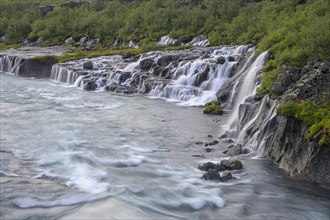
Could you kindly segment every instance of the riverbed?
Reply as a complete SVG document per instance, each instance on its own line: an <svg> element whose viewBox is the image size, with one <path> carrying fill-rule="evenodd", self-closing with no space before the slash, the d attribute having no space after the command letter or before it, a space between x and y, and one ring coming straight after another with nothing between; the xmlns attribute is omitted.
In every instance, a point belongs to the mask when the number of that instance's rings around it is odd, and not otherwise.
<svg viewBox="0 0 330 220"><path fill-rule="evenodd" d="M203 116L201 107L187 107L164 101L136 95L129 96L117 95L102 91L88 92L76 87L46 79L22 78L0 72L1 88L1 148L0 153L1 205L1 219L89 219L93 218L108 219L275 219L328 219L330 215L330 204L329 191L313 183L292 180L282 170L277 168L272 162L252 153L241 158L244 169L233 173L235 180L224 183L201 180L203 172L197 169L198 165L208 161L218 162L227 158L222 152L229 144L219 139L221 128L227 116ZM213 152L205 153L205 147L197 142L207 143L218 140L219 144L212 146Z"/></svg>

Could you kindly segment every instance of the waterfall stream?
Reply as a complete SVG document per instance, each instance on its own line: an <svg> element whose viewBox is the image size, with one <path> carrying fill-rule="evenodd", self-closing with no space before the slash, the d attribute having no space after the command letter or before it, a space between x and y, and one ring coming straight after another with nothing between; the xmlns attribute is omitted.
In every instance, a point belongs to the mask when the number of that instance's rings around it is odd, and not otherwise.
<svg viewBox="0 0 330 220"><path fill-rule="evenodd" d="M23 60L20 58L15 56L11 56L5 55L1 57L0 58L0 71L5 72L14 73L12 74L18 75L19 71L20 71L20 67L22 63Z"/></svg>
<svg viewBox="0 0 330 220"><path fill-rule="evenodd" d="M327 219L329 215L329 201L324 189L312 183L292 180L269 160L260 160L265 148L275 129L274 124L278 102L266 96L261 99L256 97L257 79L267 59L267 51L256 57L254 47L244 46L203 47L180 51L159 51L142 54L139 58L117 56L107 56L59 63L52 66L50 80L18 77L23 59L5 55L0 57L0 71L11 72L13 75L1 73L1 148L0 152L1 206L0 219L84 219L102 218L117 219L215 219L220 217L226 219ZM223 151L234 141L253 151L233 157L242 160L244 169L230 171L234 178L227 182L202 181L201 176L205 173L198 169L198 165L208 162L218 163L229 158ZM225 111L224 116L210 116L201 114L201 108L183 108L177 105L199 106L218 99L218 92L225 91L227 99L221 103ZM87 94L81 89L130 94L144 94L148 97L110 95L105 92L92 92ZM205 146L216 139L218 143L207 152ZM87 61L93 62L93 68L87 69L82 66ZM218 139L219 132L224 132L227 137ZM150 99L164 99L175 104Z"/></svg>
<svg viewBox="0 0 330 220"><path fill-rule="evenodd" d="M186 51L160 52L150 52L142 55L139 60L132 62L128 62L119 56L112 56L72 61L62 64L55 64L52 69L51 79L86 88L92 83L95 84L95 89L110 89L111 91L127 93L146 93L152 98L162 98L172 102L179 102L183 105L203 105L208 102L216 100L216 93L230 76L241 70L233 70L244 56L253 57L253 49L249 46L243 46L229 47L197 48ZM88 60L94 64L94 68L87 70L82 68L82 64Z"/></svg>

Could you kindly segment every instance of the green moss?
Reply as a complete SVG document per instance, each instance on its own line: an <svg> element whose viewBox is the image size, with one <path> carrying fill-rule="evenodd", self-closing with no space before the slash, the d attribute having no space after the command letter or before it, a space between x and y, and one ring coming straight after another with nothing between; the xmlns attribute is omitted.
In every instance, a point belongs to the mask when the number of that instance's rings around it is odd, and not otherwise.
<svg viewBox="0 0 330 220"><path fill-rule="evenodd" d="M312 102L302 101L296 102L290 101L281 105L280 105L277 111L278 114L292 117L298 120L303 122L310 127L310 131L307 135L307 141L311 141L314 136L319 132L323 133L319 141L319 145L324 146L330 143L330 102L324 102L319 104Z"/></svg>
<svg viewBox="0 0 330 220"><path fill-rule="evenodd" d="M56 56L38 56L33 58L32 59L32 60L39 63L48 64L54 64L58 62L58 60Z"/></svg>
<svg viewBox="0 0 330 220"><path fill-rule="evenodd" d="M18 48L22 46L18 44L10 44L0 43L0 51L4 51L12 48Z"/></svg>
<svg viewBox="0 0 330 220"><path fill-rule="evenodd" d="M100 56L104 56L119 55L123 53L129 53L135 56L148 51L157 50L155 49L162 50L183 50L189 48L191 48L191 46L171 46L173 47L159 46L155 47L151 46L152 47L136 48L130 48L124 47L120 49L110 50L100 48L100 47L92 51L83 51L77 47L76 52L72 53L67 53L61 56L56 56L57 63L58 62L65 62L73 60L81 59L86 58L91 58Z"/></svg>
<svg viewBox="0 0 330 220"><path fill-rule="evenodd" d="M204 107L206 108L203 109L203 113L206 114L218 115L222 115L223 113L223 111L219 105L214 102L210 104Z"/></svg>

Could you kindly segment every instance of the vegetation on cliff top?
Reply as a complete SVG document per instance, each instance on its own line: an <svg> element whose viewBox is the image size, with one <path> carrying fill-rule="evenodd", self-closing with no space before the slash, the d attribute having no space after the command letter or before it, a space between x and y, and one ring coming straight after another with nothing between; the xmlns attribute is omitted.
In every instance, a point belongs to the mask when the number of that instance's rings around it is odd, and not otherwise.
<svg viewBox="0 0 330 220"><path fill-rule="evenodd" d="M300 102L295 102L291 101L281 105L277 110L277 113L281 115L290 116L298 120L303 122L310 127L310 131L307 135L307 141L311 141L314 136L319 132L322 134L319 143L321 146L330 145L330 102L324 102L321 104L311 102L307 102L303 100L299 101Z"/></svg>

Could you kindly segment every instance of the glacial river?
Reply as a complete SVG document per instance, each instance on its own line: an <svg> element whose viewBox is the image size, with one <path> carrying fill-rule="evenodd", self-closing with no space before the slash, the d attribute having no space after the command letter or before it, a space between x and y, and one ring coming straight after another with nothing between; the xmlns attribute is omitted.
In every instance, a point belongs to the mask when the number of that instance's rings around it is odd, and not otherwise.
<svg viewBox="0 0 330 220"><path fill-rule="evenodd" d="M0 103L1 108L0 191L0 219L187 219L300 219L330 219L330 204L329 191L315 184L292 180L271 162L251 154L241 158L244 169L233 173L235 180L225 183L219 183L201 180L202 172L196 168L200 164L209 161L217 162L228 157L221 152L230 144L218 140L221 124L227 116L205 116L200 107L185 107L159 100L150 99L146 97L113 95L106 92L88 92L53 81L18 77L12 75L0 73L1 90ZM216 140L221 142L217 145L211 146L215 150L208 153L204 151L204 146L195 143L199 141L206 143Z"/></svg>

